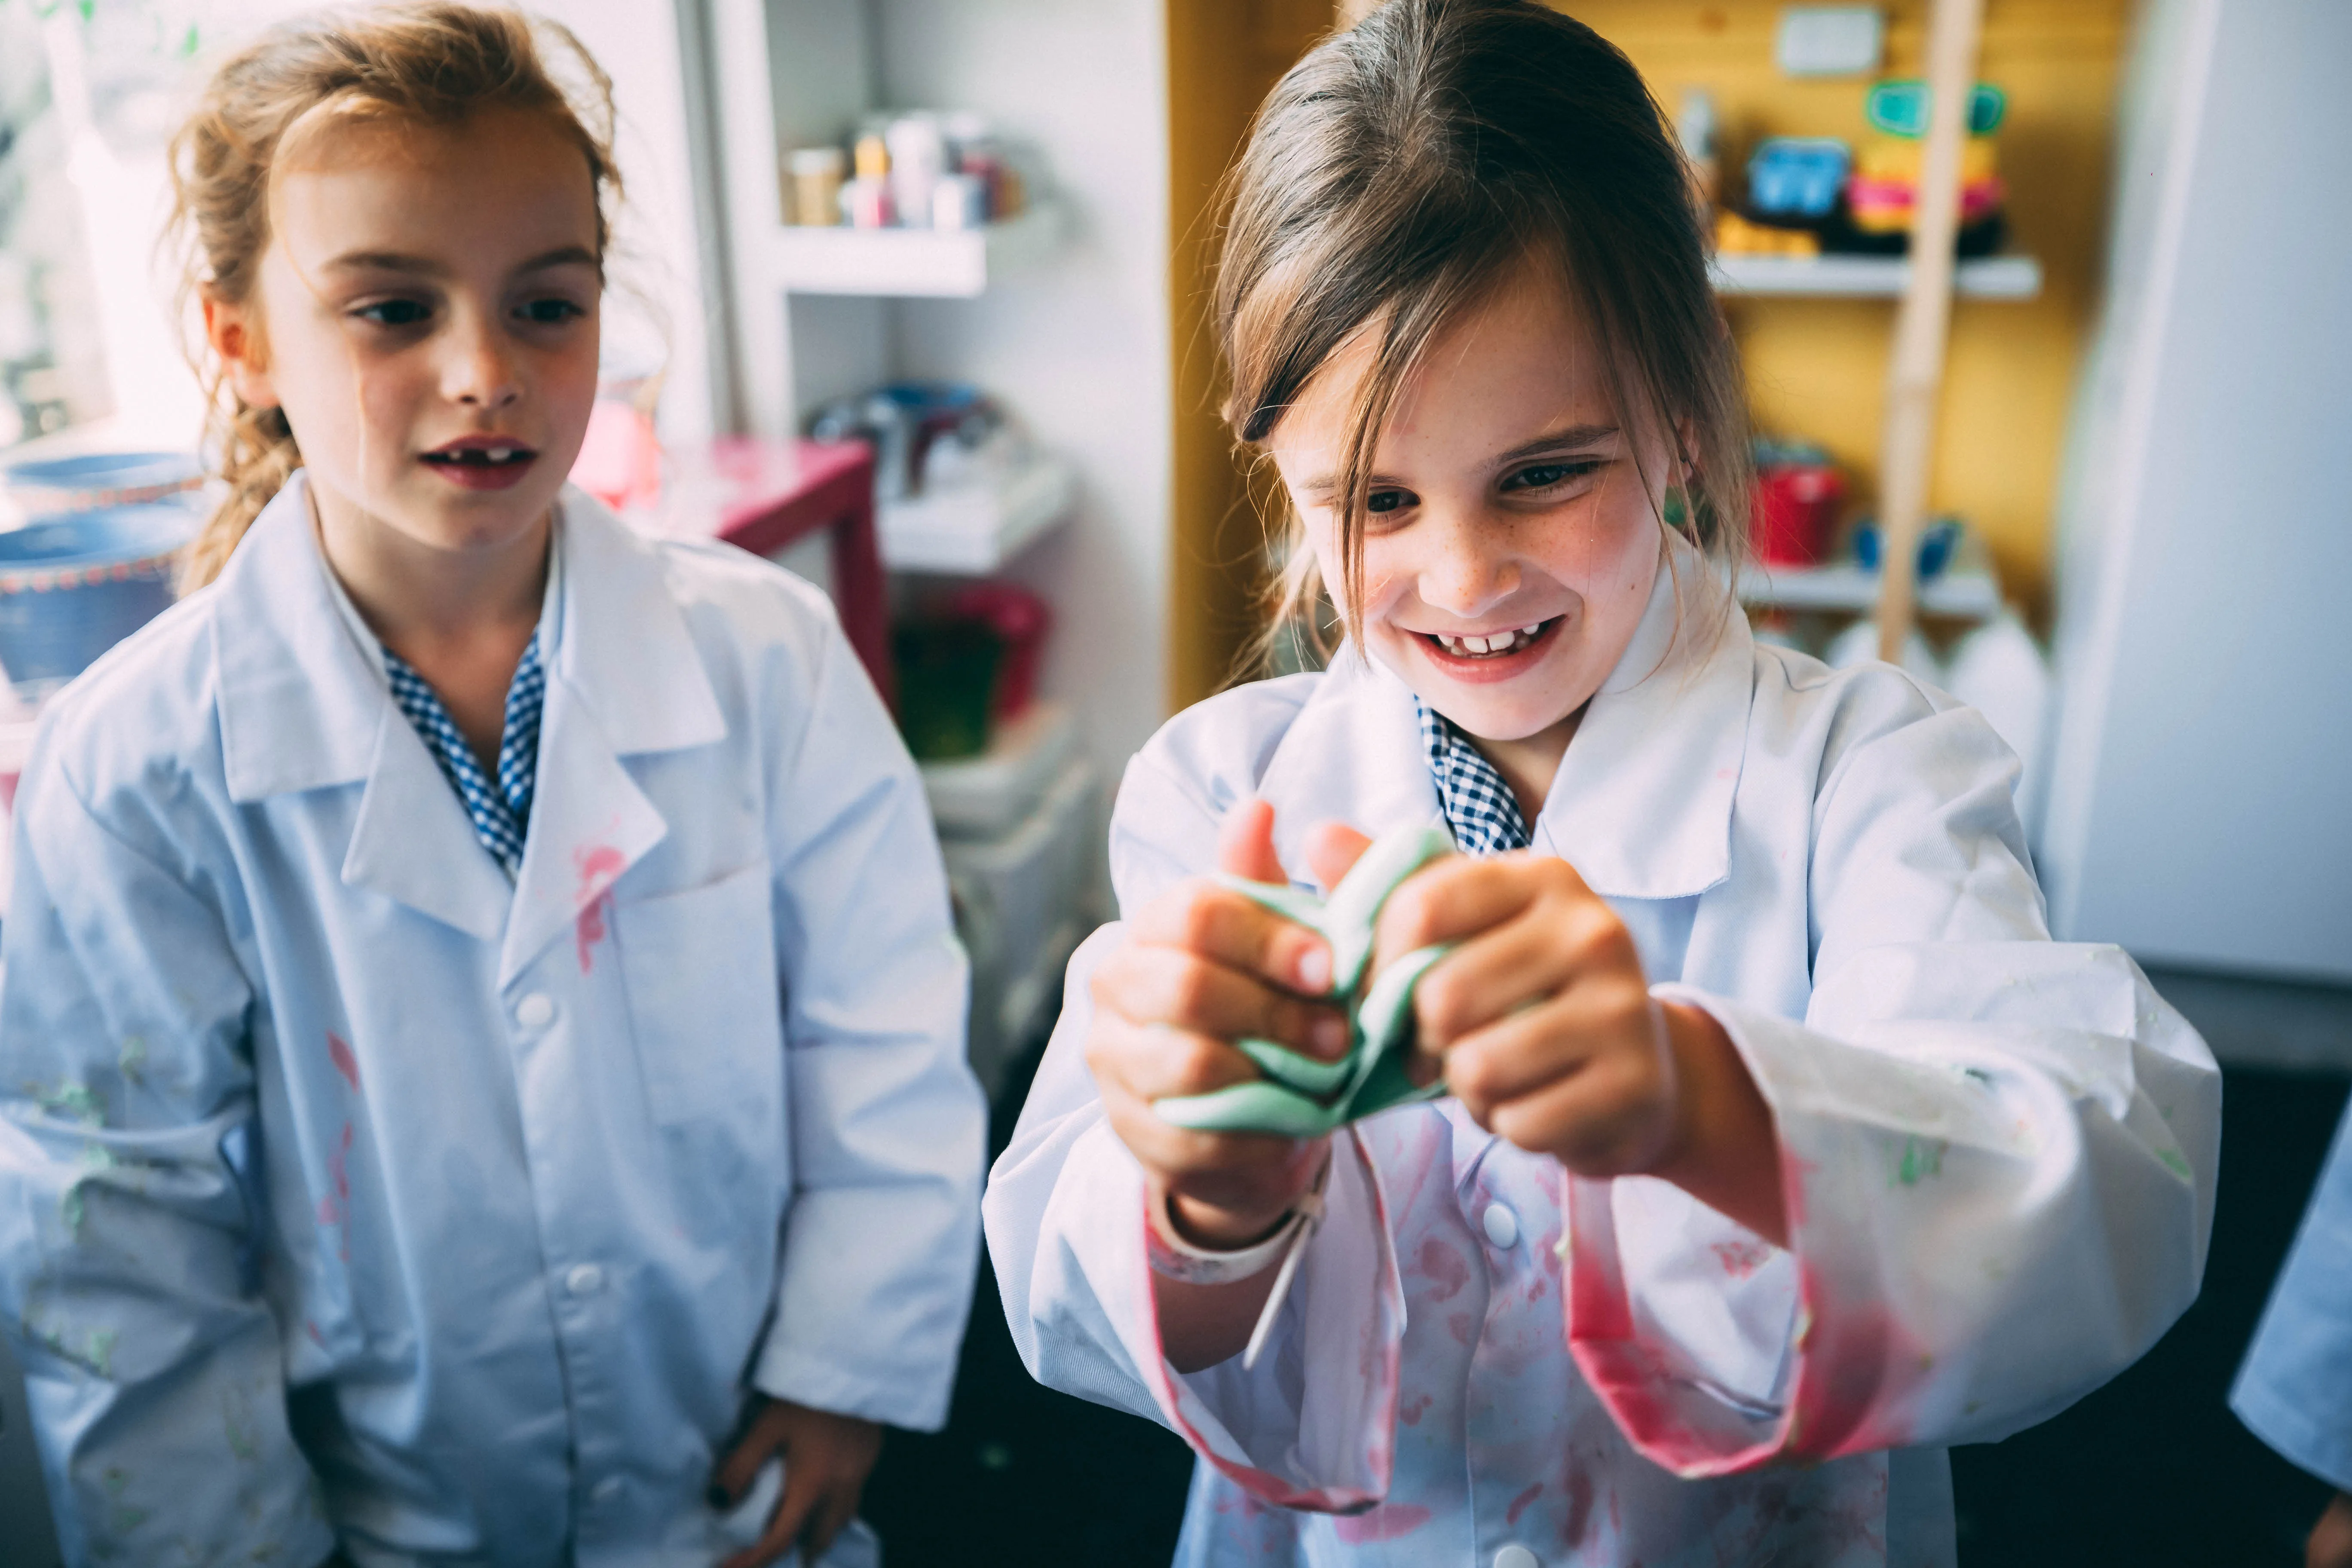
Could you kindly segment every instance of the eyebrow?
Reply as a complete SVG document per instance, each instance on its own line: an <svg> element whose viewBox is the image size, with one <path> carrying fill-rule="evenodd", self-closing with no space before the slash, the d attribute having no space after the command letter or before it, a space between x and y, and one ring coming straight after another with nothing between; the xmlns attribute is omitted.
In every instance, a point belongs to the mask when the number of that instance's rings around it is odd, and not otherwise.
<svg viewBox="0 0 2352 1568"><path fill-rule="evenodd" d="M1548 433L1497 455L1493 460L1498 467L1538 454L1596 445L1619 434L1617 426L1585 424L1563 427ZM1325 498L1336 493L1340 484L1338 475L1323 474L1307 479L1299 488L1304 494ZM1377 489L1387 481L1376 474L1368 480L1370 488Z"/></svg>
<svg viewBox="0 0 2352 1568"><path fill-rule="evenodd" d="M453 270L445 264L429 258L388 251L352 251L335 257L326 264L326 270L345 271L370 270L403 272L429 277L446 277ZM523 274L567 265L583 265L601 268L601 261L593 250L579 245L568 245L541 254L522 263L515 271Z"/></svg>

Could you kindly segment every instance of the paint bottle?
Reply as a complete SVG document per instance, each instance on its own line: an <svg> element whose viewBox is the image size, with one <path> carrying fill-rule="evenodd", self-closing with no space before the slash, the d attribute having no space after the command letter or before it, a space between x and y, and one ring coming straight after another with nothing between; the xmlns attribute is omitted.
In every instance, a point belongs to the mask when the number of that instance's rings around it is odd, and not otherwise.
<svg viewBox="0 0 2352 1568"><path fill-rule="evenodd" d="M987 221L986 187L982 180L970 174L943 174L932 187L931 226L941 230L968 230L982 227Z"/></svg>
<svg viewBox="0 0 2352 1568"><path fill-rule="evenodd" d="M946 141L937 118L924 114L907 114L891 121L885 133L892 199L900 222L911 226L927 226L931 220L933 190L948 172Z"/></svg>

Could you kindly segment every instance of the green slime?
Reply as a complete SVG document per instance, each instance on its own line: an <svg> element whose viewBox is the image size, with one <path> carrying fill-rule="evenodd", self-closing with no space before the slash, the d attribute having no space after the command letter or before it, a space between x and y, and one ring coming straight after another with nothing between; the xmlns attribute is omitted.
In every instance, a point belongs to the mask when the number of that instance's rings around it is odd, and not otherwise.
<svg viewBox="0 0 2352 1568"><path fill-rule="evenodd" d="M1415 1085L1407 1072L1415 1042L1413 991L1422 974L1451 948L1449 943L1422 948L1391 962L1365 984L1377 917L1389 896L1412 873L1455 848L1446 833L1431 826L1391 830L1369 847L1327 900L1301 889L1221 874L1219 881L1324 937L1332 953L1333 979L1328 996L1343 1004L1349 1022L1351 1049L1337 1061L1320 1061L1268 1040L1247 1038L1234 1042L1265 1077L1198 1095L1162 1098L1152 1105L1164 1121L1195 1131L1313 1137L1394 1106L1433 1099L1444 1093L1443 1082Z"/></svg>

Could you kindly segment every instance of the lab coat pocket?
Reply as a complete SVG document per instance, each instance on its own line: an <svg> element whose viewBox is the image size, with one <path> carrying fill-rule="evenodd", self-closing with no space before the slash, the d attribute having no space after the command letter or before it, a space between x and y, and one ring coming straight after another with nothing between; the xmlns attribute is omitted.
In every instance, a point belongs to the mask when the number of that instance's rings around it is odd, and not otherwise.
<svg viewBox="0 0 2352 1568"><path fill-rule="evenodd" d="M665 1128L715 1121L757 1131L782 1124L783 1079L782 994L773 938L769 868L763 860L713 882L617 906L612 914L633 1032L651 1116Z"/></svg>

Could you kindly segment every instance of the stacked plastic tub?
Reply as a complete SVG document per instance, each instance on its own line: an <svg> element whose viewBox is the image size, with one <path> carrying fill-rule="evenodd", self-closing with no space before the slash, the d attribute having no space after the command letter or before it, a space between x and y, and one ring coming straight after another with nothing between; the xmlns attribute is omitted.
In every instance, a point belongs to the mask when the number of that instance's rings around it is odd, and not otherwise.
<svg viewBox="0 0 2352 1568"><path fill-rule="evenodd" d="M9 816L40 705L114 645L170 605L177 557L198 524L193 502L202 477L195 458L177 453L92 454L6 465L0 477L16 525L0 531L0 914L5 914Z"/></svg>
<svg viewBox="0 0 2352 1568"><path fill-rule="evenodd" d="M1064 967L1087 928L1089 878L1099 832L1096 773L1078 752L1076 718L1060 703L1035 700L995 727L985 752L967 759L923 763L921 773L940 837L959 931L972 962L970 1060L992 1100L1014 1059L1050 1027L1057 1008Z"/></svg>

